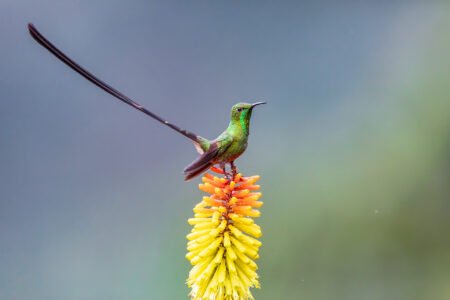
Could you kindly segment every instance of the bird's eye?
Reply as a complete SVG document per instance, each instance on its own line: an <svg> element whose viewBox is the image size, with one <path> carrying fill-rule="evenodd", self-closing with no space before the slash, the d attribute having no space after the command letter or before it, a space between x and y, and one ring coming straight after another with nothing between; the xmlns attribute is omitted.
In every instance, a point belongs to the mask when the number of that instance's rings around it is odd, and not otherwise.
<svg viewBox="0 0 450 300"><path fill-rule="evenodd" d="M240 112L244 109L242 108L238 108L237 111Z"/></svg>

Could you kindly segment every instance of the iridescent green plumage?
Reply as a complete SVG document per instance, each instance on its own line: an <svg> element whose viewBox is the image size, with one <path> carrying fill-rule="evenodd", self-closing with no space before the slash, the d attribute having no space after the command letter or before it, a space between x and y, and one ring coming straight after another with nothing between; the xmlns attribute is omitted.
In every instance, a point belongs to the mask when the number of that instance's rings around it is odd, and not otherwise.
<svg viewBox="0 0 450 300"><path fill-rule="evenodd" d="M233 162L246 150L248 142L250 120L251 118L253 108L258 105L266 103L264 102L258 102L253 104L245 103L239 103L233 106L231 113L231 120L226 130L213 141L202 140L202 143L198 143L199 148L203 151L201 156L196 160L186 167L184 171L186 181L200 174L215 164L219 164L224 168L225 164L229 163L234 171L234 166Z"/></svg>
<svg viewBox="0 0 450 300"><path fill-rule="evenodd" d="M229 163L234 173L236 171L233 162L238 157L246 150L249 131L249 124L253 108L266 102L258 102L253 104L245 103L239 103L233 106L231 113L231 119L228 128L220 135L216 139L211 141L177 126L148 110L141 105L104 82L82 67L57 48L40 33L32 24L28 24L28 28L31 35L36 41L59 59L88 80L113 96L136 109L142 112L183 135L193 141L201 156L185 168L184 172L186 181L200 174L212 166L218 164L225 170L225 164Z"/></svg>

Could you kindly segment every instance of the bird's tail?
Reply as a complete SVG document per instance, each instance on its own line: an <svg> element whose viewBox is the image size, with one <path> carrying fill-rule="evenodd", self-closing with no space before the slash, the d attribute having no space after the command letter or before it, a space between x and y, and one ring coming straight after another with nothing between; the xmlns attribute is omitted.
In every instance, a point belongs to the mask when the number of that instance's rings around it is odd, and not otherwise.
<svg viewBox="0 0 450 300"><path fill-rule="evenodd" d="M201 166L195 169L187 170L184 171L185 181L187 181L201 174L205 171L212 167L213 165L212 163L208 163L206 164Z"/></svg>
<svg viewBox="0 0 450 300"><path fill-rule="evenodd" d="M29 23L28 28L31 35L38 43L71 68L85 78L97 86L118 99L149 116L161 123L167 126L190 139L204 151L206 151L209 141L191 132L181 128L171 123L145 108L141 105L98 78L78 64L61 51L48 40L35 28L33 24Z"/></svg>
<svg viewBox="0 0 450 300"><path fill-rule="evenodd" d="M208 149L200 156L190 164L184 169L185 180L188 180L202 173L206 170L213 166L220 151L220 149L216 143L212 143Z"/></svg>

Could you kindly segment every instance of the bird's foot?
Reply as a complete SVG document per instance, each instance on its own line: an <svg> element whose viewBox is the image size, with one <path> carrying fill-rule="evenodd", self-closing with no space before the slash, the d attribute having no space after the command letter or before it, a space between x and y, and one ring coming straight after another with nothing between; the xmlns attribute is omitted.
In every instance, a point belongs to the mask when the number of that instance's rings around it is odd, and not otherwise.
<svg viewBox="0 0 450 300"><path fill-rule="evenodd" d="M224 165L221 165L223 173L226 179L229 181L232 179L231 174L228 172L227 172L226 168L226 164L222 164Z"/></svg>
<svg viewBox="0 0 450 300"><path fill-rule="evenodd" d="M224 177L229 181L233 181L237 174L237 169L235 165L231 163L230 164L231 170L229 171L227 171L226 166L226 164L220 164L220 168L214 166L210 168L210 170L216 173L224 175Z"/></svg>
<svg viewBox="0 0 450 300"><path fill-rule="evenodd" d="M236 176L238 172L237 173L237 169L234 163L234 161L230 162L230 164L232 175L233 180Z"/></svg>

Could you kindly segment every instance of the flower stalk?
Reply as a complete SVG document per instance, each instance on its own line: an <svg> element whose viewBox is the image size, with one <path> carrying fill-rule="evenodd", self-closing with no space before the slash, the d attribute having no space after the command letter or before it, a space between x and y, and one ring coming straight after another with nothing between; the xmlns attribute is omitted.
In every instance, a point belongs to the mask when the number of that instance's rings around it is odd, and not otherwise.
<svg viewBox="0 0 450 300"><path fill-rule="evenodd" d="M254 223L253 218L261 216L258 209L263 204L259 199L263 195L257 191L260 187L254 183L259 180L259 176L244 177L239 173L233 176L218 177L206 172L202 179L203 183L199 185L199 189L208 194L193 210L195 214L188 222L193 228L187 236L188 241L187 248L188 252L186 256L193 266L186 283L191 289L190 297L194 300L212 299L221 300L243 300L254 299L249 288L260 288L255 260L259 258L258 249L262 245L258 238L262 235L260 227ZM210 168L213 172L224 175L223 171L216 168Z"/></svg>

